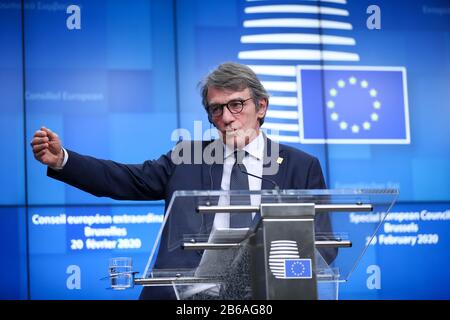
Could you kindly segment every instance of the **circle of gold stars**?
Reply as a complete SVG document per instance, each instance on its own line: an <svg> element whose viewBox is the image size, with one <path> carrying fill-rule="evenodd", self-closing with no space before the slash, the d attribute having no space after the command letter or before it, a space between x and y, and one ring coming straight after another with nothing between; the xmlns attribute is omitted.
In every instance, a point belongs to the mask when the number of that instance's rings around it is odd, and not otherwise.
<svg viewBox="0 0 450 320"><path fill-rule="evenodd" d="M379 121L379 116L378 112L381 108L381 103L378 98L377 100L378 92L375 88L370 88L367 80L358 80L354 75L345 80L340 78L336 83L337 88L331 88L328 92L331 97L326 103L328 109L330 109L330 118L333 122L337 122L341 130L345 130L349 129L356 134L363 130L369 131L372 127L372 123ZM358 85L362 88L368 90L368 94L373 98L372 107L372 112L369 119L368 119L362 123L350 123L340 118L339 114L336 110L336 104L334 98L339 94L339 90L343 89L347 86L355 86Z"/></svg>
<svg viewBox="0 0 450 320"><path fill-rule="evenodd" d="M295 276L299 276L303 275L305 271L305 267L304 264L297 261L295 261L291 266L291 271ZM295 267L298 266L302 269L299 271L295 271Z"/></svg>

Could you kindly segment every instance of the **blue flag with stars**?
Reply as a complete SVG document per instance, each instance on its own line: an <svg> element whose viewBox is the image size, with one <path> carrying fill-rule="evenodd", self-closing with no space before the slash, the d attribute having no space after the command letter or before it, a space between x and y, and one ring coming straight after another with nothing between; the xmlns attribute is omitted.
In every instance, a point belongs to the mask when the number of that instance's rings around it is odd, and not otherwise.
<svg viewBox="0 0 450 320"><path fill-rule="evenodd" d="M311 259L286 259L285 262L285 278L290 279L296 278L297 279L308 279L312 278L312 266Z"/></svg>
<svg viewBox="0 0 450 320"><path fill-rule="evenodd" d="M399 67L372 67L314 66L299 66L297 69L298 85L300 138L302 143L347 143L410 144L408 103L406 85L406 69Z"/></svg>

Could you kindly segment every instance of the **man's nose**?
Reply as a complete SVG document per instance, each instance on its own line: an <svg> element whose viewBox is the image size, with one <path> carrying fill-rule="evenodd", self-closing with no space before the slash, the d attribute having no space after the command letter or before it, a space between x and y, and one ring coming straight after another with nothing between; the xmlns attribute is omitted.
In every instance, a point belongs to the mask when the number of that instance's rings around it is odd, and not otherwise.
<svg viewBox="0 0 450 320"><path fill-rule="evenodd" d="M222 115L222 119L225 123L229 123L232 122L235 118L235 116L231 113L227 107L225 107L224 106Z"/></svg>

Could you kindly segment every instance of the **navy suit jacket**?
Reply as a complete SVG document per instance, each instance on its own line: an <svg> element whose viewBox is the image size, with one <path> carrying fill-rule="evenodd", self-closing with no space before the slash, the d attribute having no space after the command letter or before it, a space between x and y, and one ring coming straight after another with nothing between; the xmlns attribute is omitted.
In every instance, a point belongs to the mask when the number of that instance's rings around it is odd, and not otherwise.
<svg viewBox="0 0 450 320"><path fill-rule="evenodd" d="M178 190L220 190L223 168L223 164L174 164L171 158L171 151L156 160L150 161L135 165L123 164L108 160L103 160L81 155L67 149L69 156L68 161L62 170L53 170L49 168L47 174L51 177L64 182L99 197L108 197L121 200L165 200L166 210L173 193ZM279 154L273 155L267 153L264 157L272 157L270 165L278 165L278 171L275 175L265 176L265 170L269 165L267 159L263 162L267 164L263 169L262 189L274 189L274 182L282 189L325 189L326 187L319 161L314 157L297 149L279 144ZM164 228L157 259L154 268L158 269L193 268L198 265L201 255L196 251L177 249L169 249L169 230L176 230L180 235L197 233L201 230L210 230L214 216L209 215L205 218L198 214L177 215L177 219L170 219L170 225ZM140 298L167 299L175 297L171 288L155 287L144 287ZM327 215L321 214L316 217L316 231L326 232L331 230L330 223ZM180 143L185 147L202 150L209 145L212 141L188 141ZM270 152L273 142L265 137L266 149ZM276 162L278 157L283 158L281 165ZM194 156L192 151L192 162Z"/></svg>

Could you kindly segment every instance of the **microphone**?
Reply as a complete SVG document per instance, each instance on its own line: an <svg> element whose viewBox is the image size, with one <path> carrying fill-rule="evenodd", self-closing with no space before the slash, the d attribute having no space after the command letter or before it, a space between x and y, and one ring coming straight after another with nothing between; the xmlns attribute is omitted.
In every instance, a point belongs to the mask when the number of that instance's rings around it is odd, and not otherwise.
<svg viewBox="0 0 450 320"><path fill-rule="evenodd" d="M255 175L247 172L247 171L242 169L242 165L244 164L238 163L238 167L241 173L248 175L261 180L270 182L274 187L274 189L278 195L278 197L280 192L280 188L279 186L275 181L271 179L258 176ZM212 167L215 163L214 163L210 166L209 170L210 184L212 190L213 188ZM280 202L281 202L280 198L279 201Z"/></svg>
<svg viewBox="0 0 450 320"><path fill-rule="evenodd" d="M275 191L276 190L278 194L280 190L280 189L277 183L271 179L266 178L254 175L255 174L248 173L248 172L243 170L241 166L243 165L239 163L238 162L238 167L241 173L254 177L263 181L267 181L271 183L274 187Z"/></svg>

